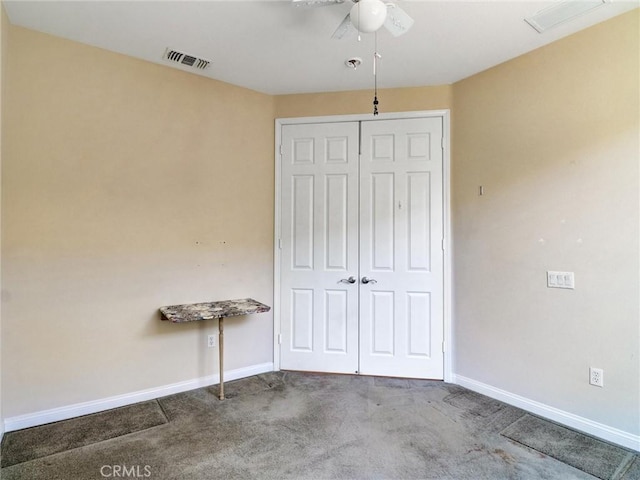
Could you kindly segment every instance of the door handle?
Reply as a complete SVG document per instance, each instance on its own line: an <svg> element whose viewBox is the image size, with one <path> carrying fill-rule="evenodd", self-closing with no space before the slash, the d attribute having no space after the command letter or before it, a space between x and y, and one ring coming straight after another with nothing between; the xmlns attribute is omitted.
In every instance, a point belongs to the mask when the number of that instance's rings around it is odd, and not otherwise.
<svg viewBox="0 0 640 480"><path fill-rule="evenodd" d="M376 283L377 283L377 280L373 279L374 278L369 278L365 276L363 276L361 280L363 284Z"/></svg>
<svg viewBox="0 0 640 480"><path fill-rule="evenodd" d="M357 280L356 279L354 276L350 276L350 277L346 279L342 279L337 283L347 283L352 284L356 283Z"/></svg>

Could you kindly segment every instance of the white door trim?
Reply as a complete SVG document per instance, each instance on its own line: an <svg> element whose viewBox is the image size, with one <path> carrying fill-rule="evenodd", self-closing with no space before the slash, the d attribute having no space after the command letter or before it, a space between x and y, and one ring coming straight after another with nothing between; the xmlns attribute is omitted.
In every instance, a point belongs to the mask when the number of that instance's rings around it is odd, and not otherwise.
<svg viewBox="0 0 640 480"><path fill-rule="evenodd" d="M281 131L283 125L313 123L328 123L362 121L439 117L443 119L443 205L444 223L443 227L444 237L443 241L444 255L444 323L443 328L444 348L444 381L450 382L454 381L453 366L453 313L452 308L453 288L452 265L451 210L450 123L450 110L442 110L384 113L374 117L370 114L344 115L313 117L280 118L275 120L275 178L274 213L274 295L273 302L274 336L273 340L274 350L274 356L273 363L275 372L280 370L280 341L281 327L280 318L281 314L280 297L280 263L281 259L280 250L281 216L280 212L281 196Z"/></svg>

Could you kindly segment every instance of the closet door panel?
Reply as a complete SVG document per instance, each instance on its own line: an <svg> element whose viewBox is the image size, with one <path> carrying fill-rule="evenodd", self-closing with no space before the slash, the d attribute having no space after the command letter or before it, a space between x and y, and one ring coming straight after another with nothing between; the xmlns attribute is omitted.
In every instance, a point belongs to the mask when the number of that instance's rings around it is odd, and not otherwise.
<svg viewBox="0 0 640 480"><path fill-rule="evenodd" d="M361 126L360 193L360 372L364 374L437 379L443 379L443 252L441 248L443 235L442 160L442 118L422 118L416 119L364 121Z"/></svg>
<svg viewBox="0 0 640 480"><path fill-rule="evenodd" d="M282 132L281 211L281 281L280 285L281 323L281 368L285 369L345 373L355 373L358 369L358 283L348 283L347 278L358 276L358 155L359 123L352 122L335 124L305 124L284 126Z"/></svg>

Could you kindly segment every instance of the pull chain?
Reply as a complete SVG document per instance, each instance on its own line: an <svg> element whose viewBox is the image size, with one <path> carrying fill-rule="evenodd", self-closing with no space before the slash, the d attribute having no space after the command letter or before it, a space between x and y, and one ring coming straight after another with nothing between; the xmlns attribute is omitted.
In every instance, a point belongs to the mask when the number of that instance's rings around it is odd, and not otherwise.
<svg viewBox="0 0 640 480"><path fill-rule="evenodd" d="M360 24L360 4L358 0L357 5L358 23L359 26ZM358 34L357 41L360 42L361 42L361 33L359 29L358 30Z"/></svg>
<svg viewBox="0 0 640 480"><path fill-rule="evenodd" d="M382 57L377 51L377 30L374 34L374 43L375 41L374 49L373 64L374 86L373 114L374 116L378 115L378 106L379 102L377 98L377 61Z"/></svg>

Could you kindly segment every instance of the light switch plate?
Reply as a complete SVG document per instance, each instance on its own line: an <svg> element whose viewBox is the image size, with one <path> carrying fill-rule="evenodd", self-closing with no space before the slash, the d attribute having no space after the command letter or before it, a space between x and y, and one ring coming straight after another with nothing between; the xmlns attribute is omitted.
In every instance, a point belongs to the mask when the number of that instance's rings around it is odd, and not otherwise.
<svg viewBox="0 0 640 480"><path fill-rule="evenodd" d="M575 283L574 272L547 271L547 287L552 288L575 289Z"/></svg>

